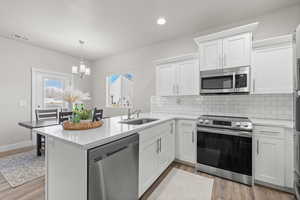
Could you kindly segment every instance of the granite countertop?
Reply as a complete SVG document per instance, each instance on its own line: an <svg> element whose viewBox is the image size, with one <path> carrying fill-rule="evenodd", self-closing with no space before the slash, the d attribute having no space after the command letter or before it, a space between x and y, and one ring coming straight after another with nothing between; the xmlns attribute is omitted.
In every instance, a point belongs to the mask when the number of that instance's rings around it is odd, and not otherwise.
<svg viewBox="0 0 300 200"><path fill-rule="evenodd" d="M65 142L73 144L85 149L90 149L119 139L130 135L145 129L170 120L179 119L196 120L199 116L187 115L180 115L162 114L146 113L142 113L139 118L155 118L159 120L145 124L141 125L131 125L119 123L121 121L126 119L126 116L121 116L103 119L104 125L98 128L80 131L71 131L63 129L62 125L52 126L41 128L33 129L37 132L42 135L61 140Z"/></svg>

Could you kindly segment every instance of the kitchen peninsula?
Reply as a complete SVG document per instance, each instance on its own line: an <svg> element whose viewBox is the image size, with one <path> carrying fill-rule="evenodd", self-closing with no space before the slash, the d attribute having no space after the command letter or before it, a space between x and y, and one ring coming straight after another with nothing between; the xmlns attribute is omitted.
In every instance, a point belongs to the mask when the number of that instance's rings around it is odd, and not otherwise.
<svg viewBox="0 0 300 200"><path fill-rule="evenodd" d="M93 199L89 188L93 187L89 181L89 174L93 173L89 167L89 152L107 144L111 144L124 138L130 138L135 135L139 135L139 149L136 155L131 158L137 163L131 163L130 167L137 166L139 167L130 171L136 170L136 175L139 179L139 185L132 189L137 193L136 195L141 196L146 190L167 167L175 158L175 119L189 120L194 124L198 116L190 116L155 114L142 114L141 119L152 119L147 123L138 125L126 124L125 116L116 117L105 119L102 127L83 131L65 131L61 125L36 129L34 130L42 135L46 136L46 198L49 200L68 199L77 200L88 200ZM162 155L163 161L155 175L147 176L147 168L146 171L142 168L148 164L144 162L154 162L150 158L147 149L143 153L143 149L155 137L155 145L159 144L159 152L153 153ZM125 165L126 159L117 165ZM113 154L123 149L117 149ZM136 158L138 153L139 160ZM121 147L122 144L116 144ZM127 180L129 183L133 180ZM132 181L137 184L138 181ZM193 125L192 130L196 127ZM144 156L148 159L143 159ZM134 178L133 174L131 177Z"/></svg>

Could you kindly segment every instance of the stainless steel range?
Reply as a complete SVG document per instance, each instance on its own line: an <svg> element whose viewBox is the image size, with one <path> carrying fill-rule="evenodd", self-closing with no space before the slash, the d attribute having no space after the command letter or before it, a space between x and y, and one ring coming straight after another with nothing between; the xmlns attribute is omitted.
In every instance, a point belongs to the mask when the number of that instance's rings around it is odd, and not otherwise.
<svg viewBox="0 0 300 200"><path fill-rule="evenodd" d="M197 170L232 180L249 185L253 185L252 170L252 122L247 118L240 117L222 116L203 115L198 119L197 126L197 161L196 168Z"/></svg>

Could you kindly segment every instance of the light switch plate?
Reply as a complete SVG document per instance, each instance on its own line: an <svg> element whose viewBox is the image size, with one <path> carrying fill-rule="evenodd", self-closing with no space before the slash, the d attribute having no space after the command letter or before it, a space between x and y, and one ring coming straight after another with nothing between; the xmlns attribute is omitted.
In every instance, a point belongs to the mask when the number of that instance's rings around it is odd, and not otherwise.
<svg viewBox="0 0 300 200"><path fill-rule="evenodd" d="M27 103L26 100L23 99L19 101L19 106L22 107L26 107Z"/></svg>

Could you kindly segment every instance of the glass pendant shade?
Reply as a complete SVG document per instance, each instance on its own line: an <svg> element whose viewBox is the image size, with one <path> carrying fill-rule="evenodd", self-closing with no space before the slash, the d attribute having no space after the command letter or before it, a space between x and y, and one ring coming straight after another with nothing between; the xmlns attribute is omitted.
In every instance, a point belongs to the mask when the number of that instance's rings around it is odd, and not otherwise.
<svg viewBox="0 0 300 200"><path fill-rule="evenodd" d="M76 66L72 66L72 72L73 74L77 74L78 72L78 67Z"/></svg>

